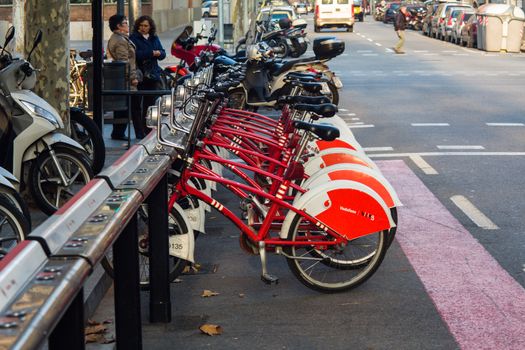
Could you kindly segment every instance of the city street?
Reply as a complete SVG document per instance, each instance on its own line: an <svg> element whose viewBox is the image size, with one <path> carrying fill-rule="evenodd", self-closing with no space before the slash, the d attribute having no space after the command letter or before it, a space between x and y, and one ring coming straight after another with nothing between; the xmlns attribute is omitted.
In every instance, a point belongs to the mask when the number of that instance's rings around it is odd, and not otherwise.
<svg viewBox="0 0 525 350"><path fill-rule="evenodd" d="M144 349L249 349L525 349L525 202L522 197L525 180L522 173L525 168L525 95L525 54L487 53L428 38L417 32L407 31L404 56L395 54L392 49L398 39L392 26L373 21L371 16L355 24L354 33L324 30L314 34L312 15L307 15L309 38L333 36L345 40L346 52L328 63L341 79L339 114L348 122L357 139L391 182L405 206L400 208L397 238L374 276L358 288L340 294L322 294L306 288L295 280L283 257L269 255L269 271L280 277L279 284L269 286L260 281L260 259L239 249L238 230L216 212L208 213L206 234L196 241L197 272L183 275L171 285L173 321L168 325L148 323L147 293L142 295L143 341ZM110 317L111 295L107 295L94 318L100 320ZM204 324L220 325L222 335L211 337L201 334L198 327ZM226 206L236 208L237 200L223 190L218 192L217 199ZM211 297L201 297L205 289L219 294Z"/></svg>

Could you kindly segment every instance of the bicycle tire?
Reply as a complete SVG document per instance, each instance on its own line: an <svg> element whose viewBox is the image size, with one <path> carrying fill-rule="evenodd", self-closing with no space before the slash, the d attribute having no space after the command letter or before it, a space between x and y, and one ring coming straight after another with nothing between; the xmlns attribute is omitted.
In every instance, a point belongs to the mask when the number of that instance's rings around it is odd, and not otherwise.
<svg viewBox="0 0 525 350"><path fill-rule="evenodd" d="M149 290L149 253L142 248L142 253L139 249L140 288L142 290ZM173 207L169 215L170 219L174 220L173 227L171 222L170 224L170 234L180 234L188 233L189 230L181 214ZM188 261L176 257L170 256L169 277L169 281L172 282L181 274L188 263ZM114 271L112 263L112 254L106 254L101 261L101 264L107 274L113 279L114 277ZM143 220L142 224L147 225L147 216L146 211L143 211L144 216L139 213L139 226L140 224L140 220ZM175 233L175 226L179 231ZM141 238L139 235L139 248ZM145 208L143 205L142 210Z"/></svg>
<svg viewBox="0 0 525 350"><path fill-rule="evenodd" d="M70 115L71 137L82 145L87 151L92 164L92 169L94 174L98 174L103 168L105 163L106 153L105 143L101 132L96 123L81 110L77 108L70 108Z"/></svg>
<svg viewBox="0 0 525 350"><path fill-rule="evenodd" d="M23 214L11 200L2 193L0 196L0 260L12 249L30 233L30 223ZM4 237L4 233L8 234Z"/></svg>
<svg viewBox="0 0 525 350"><path fill-rule="evenodd" d="M331 248L323 251L324 257L318 256L317 249L313 246L285 246L284 250L287 256L287 264L294 275L302 284L311 289L326 293L343 292L354 288L365 282L376 272L384 258L387 248L387 231L381 231L376 233L356 239L348 241L345 246ZM304 240L304 231L298 231L300 227L311 227L323 235L324 231L319 231L316 226L308 222L303 223L303 216L296 214L290 227L287 239L291 241ZM345 252L352 247L356 247L355 252ZM348 268L342 268L344 264ZM357 253L363 255L358 257Z"/></svg>

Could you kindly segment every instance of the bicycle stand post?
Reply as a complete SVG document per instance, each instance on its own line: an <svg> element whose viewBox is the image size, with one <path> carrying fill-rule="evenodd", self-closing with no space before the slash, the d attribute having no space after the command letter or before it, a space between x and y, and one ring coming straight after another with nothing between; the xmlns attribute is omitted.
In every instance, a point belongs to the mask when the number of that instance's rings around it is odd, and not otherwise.
<svg viewBox="0 0 525 350"><path fill-rule="evenodd" d="M170 323L171 319L171 307L170 292L169 269L169 239L168 216L168 209L166 204L167 184L167 175L165 174L147 200L148 206L149 251L150 263L149 275L150 279L150 322Z"/></svg>
<svg viewBox="0 0 525 350"><path fill-rule="evenodd" d="M74 349L81 350L85 349L84 322L84 311L83 288L81 288L71 303L55 328L49 337L48 344L49 349Z"/></svg>
<svg viewBox="0 0 525 350"><path fill-rule="evenodd" d="M118 349L142 349L142 339L141 316L140 304L139 267L137 227L137 215L135 213L113 246L114 284L115 314L116 343Z"/></svg>

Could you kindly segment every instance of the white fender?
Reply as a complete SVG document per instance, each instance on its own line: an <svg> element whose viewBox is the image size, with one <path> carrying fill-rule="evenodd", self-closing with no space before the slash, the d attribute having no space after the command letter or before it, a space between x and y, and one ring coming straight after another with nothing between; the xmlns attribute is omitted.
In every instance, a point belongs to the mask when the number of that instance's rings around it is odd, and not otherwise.
<svg viewBox="0 0 525 350"><path fill-rule="evenodd" d="M209 185L209 184L211 181L204 180L205 186L202 188L199 181L199 185L197 186L191 181L188 182L189 185L194 188L202 192L208 196L211 197L211 189ZM203 202L199 203L202 204L203 204L204 209L209 212L211 211L211 207L207 204Z"/></svg>
<svg viewBox="0 0 525 350"><path fill-rule="evenodd" d="M399 199L395 190L385 177L377 170L358 164L343 163L330 166L323 169L314 174L301 185L304 189L309 190L317 187L334 180L343 180L345 179L362 183L375 191L384 201L389 208L401 206L403 205ZM294 204L298 199L300 195L294 199Z"/></svg>
<svg viewBox="0 0 525 350"><path fill-rule="evenodd" d="M316 156L309 159L304 165L305 175L311 176L318 171L324 168L335 164L344 163L355 163L364 165L370 167L370 168L379 170L376 164L362 152L355 151L347 148L330 148L319 152Z"/></svg>
<svg viewBox="0 0 525 350"><path fill-rule="evenodd" d="M58 132L54 132L44 136L39 140L31 145L24 153L23 162L25 162L36 158L37 151L37 145L42 141L46 143L47 145L51 145L59 143L68 145L76 149L80 152L84 154L86 153L86 150L76 141L64 134ZM43 150L40 147L39 150Z"/></svg>
<svg viewBox="0 0 525 350"><path fill-rule="evenodd" d="M176 235L170 235L169 240L169 255L177 257L194 263L194 253L195 243L194 234L191 223L184 211L176 202L173 207L179 214L180 214L184 221L187 228L188 228L188 232L184 234Z"/></svg>
<svg viewBox="0 0 525 350"><path fill-rule="evenodd" d="M193 200L189 200L190 207L186 209L183 209L187 216L189 220L194 231L198 231L204 233L205 233L205 206L203 202L198 201L198 205L196 207Z"/></svg>
<svg viewBox="0 0 525 350"><path fill-rule="evenodd" d="M320 229L326 229L325 225L329 227L348 239L353 239L383 230L387 230L396 226L390 215L390 210L378 194L368 187L358 182L346 180L336 180L325 184L311 190L302 195L298 202L294 203L294 207L305 212L314 217L322 223L318 225ZM280 234L282 239L286 239L293 219L296 215L294 211L289 211L284 220Z"/></svg>

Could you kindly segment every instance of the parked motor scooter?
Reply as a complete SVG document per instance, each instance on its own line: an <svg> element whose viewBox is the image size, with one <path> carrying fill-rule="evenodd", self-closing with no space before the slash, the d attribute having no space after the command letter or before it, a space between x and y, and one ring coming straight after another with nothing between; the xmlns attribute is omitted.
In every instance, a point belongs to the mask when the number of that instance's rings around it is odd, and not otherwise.
<svg viewBox="0 0 525 350"><path fill-rule="evenodd" d="M19 191L28 187L36 203L43 212L51 215L86 184L94 176L84 148L77 142L59 131L65 127L56 110L43 99L30 90L36 85L36 70L30 63L30 57L42 38L42 32L38 31L27 59L13 58L5 48L14 36L14 28L10 27L6 35L6 39L0 54L0 149L2 149L0 165L8 170L21 181Z"/></svg>

